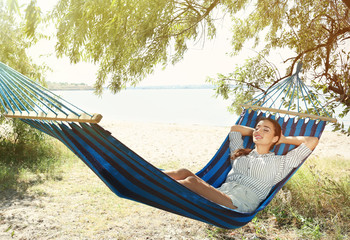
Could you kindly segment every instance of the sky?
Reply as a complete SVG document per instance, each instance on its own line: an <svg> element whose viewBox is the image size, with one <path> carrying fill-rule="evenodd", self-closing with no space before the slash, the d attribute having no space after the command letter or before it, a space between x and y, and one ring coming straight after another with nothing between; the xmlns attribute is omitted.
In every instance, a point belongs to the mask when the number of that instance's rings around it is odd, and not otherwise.
<svg viewBox="0 0 350 240"><path fill-rule="evenodd" d="M218 73L227 73L231 71L238 62L238 58L230 57L227 54L231 48L230 43L230 37L223 34L228 30L221 28L217 37L211 41L207 40L203 43L202 41L190 47L185 54L184 59L175 65L169 64L164 71L160 66L155 69L157 70L141 83L144 85L173 85L196 84L205 84L205 80L207 76L214 76ZM55 56L54 49L55 41L41 40L35 46L30 49L29 53L34 59L36 63L44 62L51 67L53 71L47 73L47 80L54 82L70 82L78 83L82 82L90 84L94 82L98 66L88 63L69 64L69 58L65 57L59 59Z"/></svg>
<svg viewBox="0 0 350 240"><path fill-rule="evenodd" d="M164 71L161 67L156 67L155 72L142 81L139 86L179 85L197 85L206 84L207 76L214 77L219 73L225 74L233 71L236 66L243 64L245 59L257 55L254 51L248 48L244 48L240 55L231 58L228 54L232 48L230 43L231 39L230 22L227 15L226 19L217 20L217 34L214 40L200 40L197 44L193 44L185 54L183 60L174 65L169 64ZM35 63L40 63L45 62L52 70L52 72L47 72L46 77L47 81L56 82L85 83L91 85L95 82L98 66L88 63L70 64L67 57L57 59L54 51L55 40L42 40L27 52L34 58ZM37 0L38 4L43 12L51 10L54 5L58 1ZM55 30L53 27L48 30L54 34Z"/></svg>

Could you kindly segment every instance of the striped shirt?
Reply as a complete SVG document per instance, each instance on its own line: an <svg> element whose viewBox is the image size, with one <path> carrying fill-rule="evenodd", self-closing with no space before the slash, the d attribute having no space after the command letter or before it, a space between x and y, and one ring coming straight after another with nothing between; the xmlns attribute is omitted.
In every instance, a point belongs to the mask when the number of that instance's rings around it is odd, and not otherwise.
<svg viewBox="0 0 350 240"><path fill-rule="evenodd" d="M276 155L272 152L265 154L260 154L254 149L246 156L240 156L231 162L232 168L227 177L225 183L234 182L248 187L256 193L260 201L264 200L270 192L271 188L285 177L286 177L291 170L299 165L303 159L304 159L313 152L304 144L301 145L290 151L285 155ZM237 132L230 132L229 136L230 138L230 150L232 154L237 149L243 148L243 142L241 133Z"/></svg>

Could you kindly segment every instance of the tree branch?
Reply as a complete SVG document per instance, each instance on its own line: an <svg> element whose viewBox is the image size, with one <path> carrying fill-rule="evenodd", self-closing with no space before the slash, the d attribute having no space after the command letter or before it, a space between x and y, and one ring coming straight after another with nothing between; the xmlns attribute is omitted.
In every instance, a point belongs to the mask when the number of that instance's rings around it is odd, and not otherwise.
<svg viewBox="0 0 350 240"><path fill-rule="evenodd" d="M244 84L256 89L257 89L265 93L266 91L262 88L255 84L248 82L244 82ZM229 78L223 78L219 80L224 81L232 81L241 83L241 81L235 79Z"/></svg>
<svg viewBox="0 0 350 240"><path fill-rule="evenodd" d="M329 38L328 38L326 43L321 44L314 47L306 50L300 53L295 57L289 58L284 61L284 63L285 63L290 60L294 59L292 65L291 69L288 75L286 76L290 76L292 75L295 64L301 59L301 57L307 53L317 50L321 48L330 46L336 39L339 36L344 34L348 32L350 32L350 27L349 27L338 30L335 34L330 34Z"/></svg>
<svg viewBox="0 0 350 240"><path fill-rule="evenodd" d="M185 32L194 27L206 17L207 17L212 10L220 3L220 0L215 0L206 10L203 15L200 16L197 21L192 24L188 27L177 33L166 35L161 36L158 38L164 38L175 37L181 35ZM172 22L174 22L176 18L180 17L179 16L179 15L171 21ZM190 7L189 7L189 8L193 9ZM198 12L197 10L196 12Z"/></svg>
<svg viewBox="0 0 350 240"><path fill-rule="evenodd" d="M350 9L350 0L343 0L344 4Z"/></svg>

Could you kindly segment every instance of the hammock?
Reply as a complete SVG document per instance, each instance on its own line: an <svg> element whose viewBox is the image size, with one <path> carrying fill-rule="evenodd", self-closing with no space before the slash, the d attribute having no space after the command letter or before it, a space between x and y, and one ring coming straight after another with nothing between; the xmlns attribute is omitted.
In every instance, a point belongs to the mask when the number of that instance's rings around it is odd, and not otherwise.
<svg viewBox="0 0 350 240"><path fill-rule="evenodd" d="M98 124L102 117L97 114L89 114L83 111L19 73L0 62L0 100L6 117L18 118L35 128L56 138L62 142L72 151L118 196L152 206L160 209L224 228L232 229L241 227L253 219L258 212L265 208L275 195L297 170L297 167L282 181L273 188L268 196L253 213L242 213L214 203L198 195L172 179L115 138ZM296 74L278 84L261 97L255 99L252 105L247 104L236 124L254 127L259 117L266 116L274 118L281 124L285 136L296 135L315 136L319 138L325 126L326 121L334 121L329 117L322 117L307 113L299 112L286 111L283 117L280 111L272 115L271 107L263 110L256 109L258 104L263 108L268 96L285 93L285 99L292 94L293 89L297 89L304 102L315 102L312 97L307 98L305 91L306 87L300 80L298 76L299 68ZM231 168L229 157L229 141L227 136L218 151L209 162L197 175L215 187L219 187L224 181ZM283 144L277 146L274 150L276 154L284 154L295 147ZM244 147L253 147L253 143L246 137L244 141ZM298 116L292 117L288 115L292 113Z"/></svg>

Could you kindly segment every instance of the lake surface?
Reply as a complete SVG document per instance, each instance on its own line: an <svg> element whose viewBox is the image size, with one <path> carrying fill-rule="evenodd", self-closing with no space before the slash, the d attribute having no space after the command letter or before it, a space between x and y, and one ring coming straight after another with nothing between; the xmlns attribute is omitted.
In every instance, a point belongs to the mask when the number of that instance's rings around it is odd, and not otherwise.
<svg viewBox="0 0 350 240"><path fill-rule="evenodd" d="M94 95L93 91L56 91L54 92L71 103L90 113L98 113L102 114L105 120L148 122L191 124L222 126L229 126L236 122L237 116L228 112L227 109L231 102L213 97L215 91L211 89L128 89L114 95L107 91L100 97Z"/></svg>
<svg viewBox="0 0 350 240"><path fill-rule="evenodd" d="M115 95L106 90L101 97L96 96L92 90L72 91L53 91L63 98L73 104L90 113L99 113L103 115L103 119L107 121L125 121L143 122L164 123L193 124L216 126L230 126L236 122L238 116L228 112L227 107L231 104L231 100L223 100L221 97L215 98L213 89L128 89L122 91ZM350 114L344 120L345 126L349 127L350 123ZM327 128L331 129L329 125Z"/></svg>

